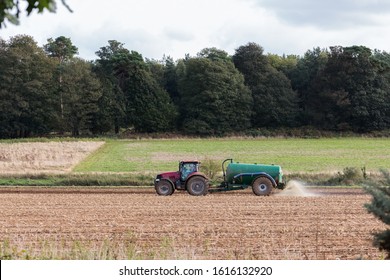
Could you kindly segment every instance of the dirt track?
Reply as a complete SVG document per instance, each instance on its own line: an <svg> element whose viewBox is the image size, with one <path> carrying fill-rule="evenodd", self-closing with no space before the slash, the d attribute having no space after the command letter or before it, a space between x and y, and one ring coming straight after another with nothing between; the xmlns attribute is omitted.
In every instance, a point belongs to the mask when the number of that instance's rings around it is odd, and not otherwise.
<svg viewBox="0 0 390 280"><path fill-rule="evenodd" d="M225 193L215 193L202 197L195 197L183 192L175 192L173 196L165 197L157 196L152 188L49 188L0 188L0 241L15 245L20 250L25 247L39 250L44 241L54 246L61 244L60 250L77 242L88 245L92 249L107 241L111 244L125 244L135 249L133 257L181 259L380 259L384 255L371 245L372 239L372 232L385 229L384 225L367 212L363 205L371 198L361 190L328 188L312 190L315 196L305 197L278 196L260 197L254 196L250 190ZM126 254L119 250L115 257L126 258Z"/></svg>

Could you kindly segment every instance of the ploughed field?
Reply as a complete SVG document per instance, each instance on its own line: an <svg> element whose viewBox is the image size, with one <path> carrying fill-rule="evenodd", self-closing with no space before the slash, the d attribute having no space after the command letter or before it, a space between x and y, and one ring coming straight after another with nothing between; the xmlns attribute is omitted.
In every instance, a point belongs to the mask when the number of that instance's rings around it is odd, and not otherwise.
<svg viewBox="0 0 390 280"><path fill-rule="evenodd" d="M372 232L385 230L385 226L366 210L364 204L370 202L370 196L360 189L348 188L311 188L303 195L284 195L280 192L268 197L256 197L250 190L222 193L214 193L199 197L191 196L184 192L175 192L172 196L164 197L156 195L153 188L26 188L2 187L0 191L0 240L3 245L0 251L0 258L31 258L100 259L104 258L123 259L292 259L382 259L384 254L372 246Z"/></svg>

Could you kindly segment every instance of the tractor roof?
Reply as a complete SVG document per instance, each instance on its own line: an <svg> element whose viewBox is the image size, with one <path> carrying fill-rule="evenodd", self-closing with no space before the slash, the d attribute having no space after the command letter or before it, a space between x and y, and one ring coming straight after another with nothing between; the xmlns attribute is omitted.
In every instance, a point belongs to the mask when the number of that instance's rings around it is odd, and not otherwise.
<svg viewBox="0 0 390 280"><path fill-rule="evenodd" d="M200 161L196 160L184 160L180 161L180 163L202 163Z"/></svg>

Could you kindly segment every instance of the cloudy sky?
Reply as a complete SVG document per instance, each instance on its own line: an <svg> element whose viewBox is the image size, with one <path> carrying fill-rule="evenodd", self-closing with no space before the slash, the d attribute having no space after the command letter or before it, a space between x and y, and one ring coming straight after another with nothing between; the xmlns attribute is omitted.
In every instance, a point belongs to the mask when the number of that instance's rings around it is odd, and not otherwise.
<svg viewBox="0 0 390 280"><path fill-rule="evenodd" d="M114 39L125 44L126 48L140 52L144 57L158 59L164 55L169 55L176 59L183 58L185 54L195 55L204 47L217 47L233 55L235 49L249 42L256 42L264 48L266 53L303 55L306 50L318 47L362 45L375 49L390 51L390 0L329 0L325 1L307 0L114 0L107 1L99 0L66 0L74 12L70 13L59 1L56 15L47 12L38 15L35 13L28 17L22 16L20 26L14 26L8 23L6 28L0 29L0 37L7 40L11 35L26 34L33 36L40 46L46 43L49 37L68 36L79 49L79 56L86 59L96 59L95 52L101 47L107 45L107 41Z"/></svg>

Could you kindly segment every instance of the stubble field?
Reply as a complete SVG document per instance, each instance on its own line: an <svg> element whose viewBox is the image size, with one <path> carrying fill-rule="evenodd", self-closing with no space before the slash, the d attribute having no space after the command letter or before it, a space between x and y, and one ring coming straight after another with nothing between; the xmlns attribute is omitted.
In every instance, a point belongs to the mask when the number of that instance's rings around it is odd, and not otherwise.
<svg viewBox="0 0 390 280"><path fill-rule="evenodd" d="M72 141L58 142L44 142L22 143L0 143L0 174L24 174L28 173L32 174L37 173L61 173L70 172L74 166L87 157L91 153L96 150L105 143L101 141L94 142L90 141Z"/></svg>
<svg viewBox="0 0 390 280"><path fill-rule="evenodd" d="M4 242L0 254L3 258L76 259L289 259L382 259L384 255L372 246L372 233L384 229L384 225L367 212L364 207L370 198L360 189L320 188L310 189L310 196L281 195L280 193L267 197L255 197L250 190L231 193L210 194L203 197L194 197L184 193L176 192L172 197L158 197L152 188L137 188L95 189L65 188L48 189L40 188L0 188L0 205L0 239Z"/></svg>

